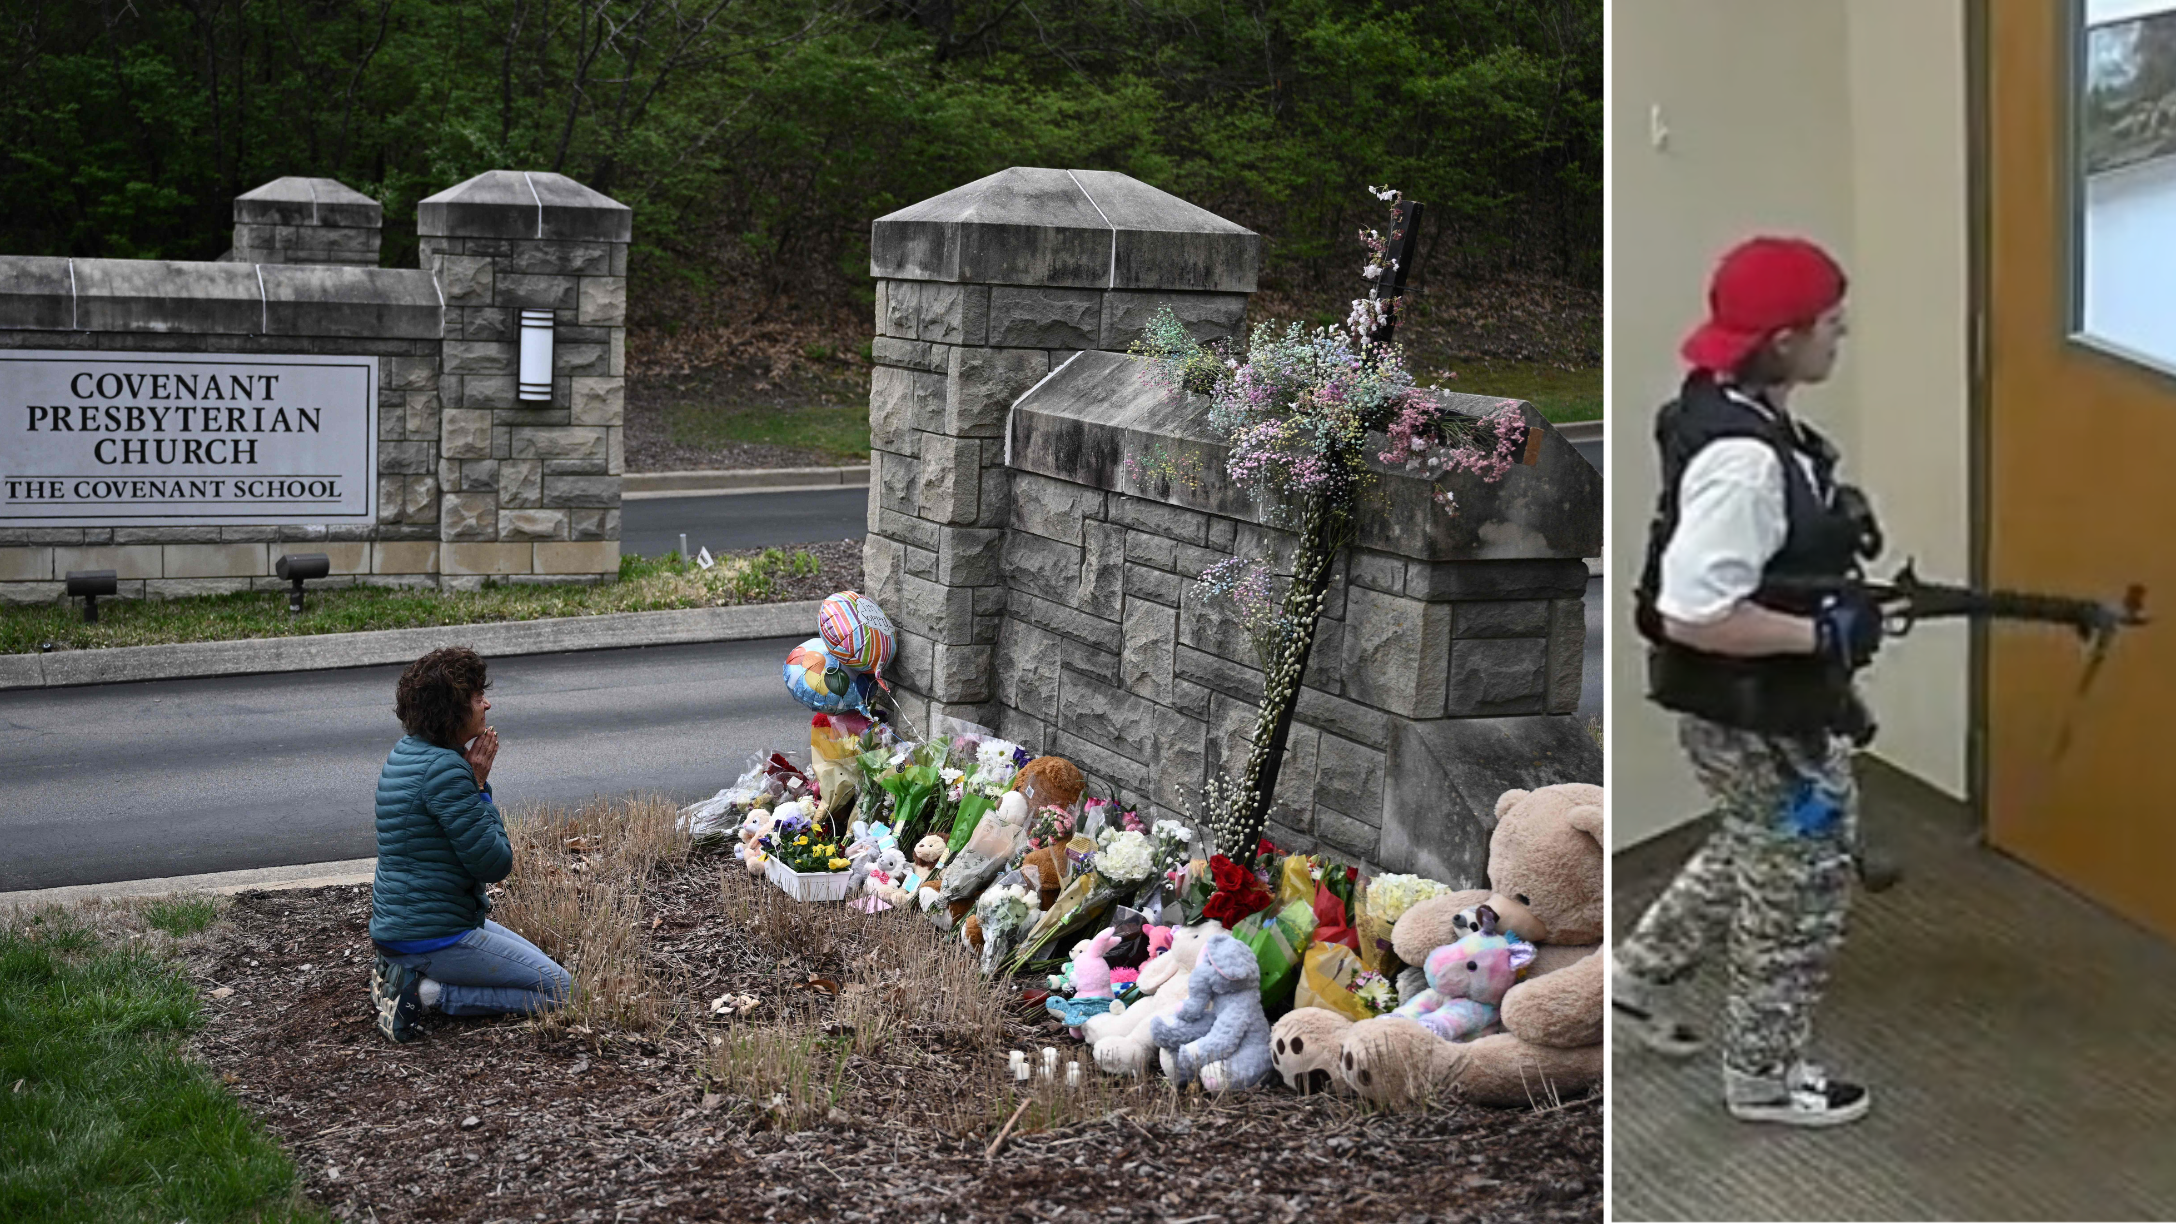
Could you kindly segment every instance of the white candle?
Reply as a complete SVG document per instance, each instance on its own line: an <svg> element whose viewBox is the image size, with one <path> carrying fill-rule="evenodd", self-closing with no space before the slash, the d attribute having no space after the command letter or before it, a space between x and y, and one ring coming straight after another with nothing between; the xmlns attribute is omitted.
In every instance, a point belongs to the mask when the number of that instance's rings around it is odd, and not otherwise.
<svg viewBox="0 0 2176 1224"><path fill-rule="evenodd" d="M1079 1061L1075 1060L1068 1063L1067 1083L1069 1087L1078 1087L1081 1079L1081 1067Z"/></svg>

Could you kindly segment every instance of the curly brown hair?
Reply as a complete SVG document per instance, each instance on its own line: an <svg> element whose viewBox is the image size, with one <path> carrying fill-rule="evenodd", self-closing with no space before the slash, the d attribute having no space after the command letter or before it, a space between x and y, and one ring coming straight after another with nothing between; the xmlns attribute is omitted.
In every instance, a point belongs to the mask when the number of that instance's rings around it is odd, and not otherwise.
<svg viewBox="0 0 2176 1224"><path fill-rule="evenodd" d="M396 714L406 732L443 747L459 750L458 736L466 725L473 697L488 688L485 660L468 647L445 647L422 656L403 671L396 688Z"/></svg>

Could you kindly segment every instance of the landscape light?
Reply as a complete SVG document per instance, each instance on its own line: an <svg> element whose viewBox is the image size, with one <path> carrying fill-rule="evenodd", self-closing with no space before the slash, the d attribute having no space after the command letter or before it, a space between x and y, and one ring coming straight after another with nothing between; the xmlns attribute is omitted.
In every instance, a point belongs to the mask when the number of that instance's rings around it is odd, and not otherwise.
<svg viewBox="0 0 2176 1224"><path fill-rule="evenodd" d="M290 614L300 615L304 607L304 580L326 578L330 569L329 557L325 554L285 554L275 562L275 573L281 579L292 583L289 598Z"/></svg>
<svg viewBox="0 0 2176 1224"><path fill-rule="evenodd" d="M117 573L114 569L85 571L69 571L66 576L66 594L70 597L81 597L85 600L84 609L84 621L88 624L98 623L96 600L101 596L115 596L117 592Z"/></svg>

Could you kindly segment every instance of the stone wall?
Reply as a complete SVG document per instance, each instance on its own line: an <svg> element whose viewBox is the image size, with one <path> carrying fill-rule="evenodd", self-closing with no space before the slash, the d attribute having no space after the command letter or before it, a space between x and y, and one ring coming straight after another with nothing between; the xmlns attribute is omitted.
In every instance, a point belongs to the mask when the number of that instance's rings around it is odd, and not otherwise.
<svg viewBox="0 0 2176 1224"><path fill-rule="evenodd" d="M0 600L56 599L68 570L115 568L126 596L194 595L280 585L271 567L287 551L325 552L333 562L330 583L474 586L486 581L550 582L611 580L618 573L626 254L632 219L627 208L557 174L492 171L421 202L422 269L377 269L379 204L330 180L284 178L236 199L235 249L214 263L0 257L0 349L372 356L379 359L376 523L322 526L0 527ZM554 376L550 401L518 401L516 311L524 307L554 311Z"/></svg>
<svg viewBox="0 0 2176 1224"><path fill-rule="evenodd" d="M235 198L233 205L233 247L221 260L253 264L308 263L375 267L379 264L383 210L379 202L330 178L283 177Z"/></svg>
<svg viewBox="0 0 2176 1224"><path fill-rule="evenodd" d="M1241 769L1257 715L1263 677L1251 644L1228 610L1201 599L1198 575L1229 556L1257 558L1288 577L1297 543L1222 475L1225 453L1205 424L1206 403L1158 386L1122 350L1157 304L1168 300L1202 336L1230 334L1242 321L1256 256L1251 234L1122 176L1016 169L878 221L871 262L881 279L878 352L890 358L871 395L879 469L867 553L870 590L901 626L897 682L909 718L961 717L1080 763L1100 792L1176 817L1210 774ZM1418 871L1460 886L1481 883L1496 797L1509 787L1601 779L1601 750L1577 719L1584 645L1585 558L1601 551L1600 477L1532 408L1525 412L1536 441L1500 484L1455 479L1456 517L1434 506L1425 481L1380 469L1354 545L1338 560L1281 772L1269 834L1281 843L1324 848L1379 869ZM1106 286L1005 284L1035 274L1056 281L1106 279ZM1138 283L1167 282L1170 289L1112 289L1122 267ZM1023 337L1052 347L976 345L993 337ZM976 375L1009 359L1020 367L1006 379ZM1486 412L1495 401L1455 396L1458 408Z"/></svg>
<svg viewBox="0 0 2176 1224"><path fill-rule="evenodd" d="M200 595L285 585L272 576L274 562L287 551L324 552L332 562L333 583L419 584L433 582L438 569L436 513L429 483L435 459L440 315L437 292L426 272L369 268L153 261L0 257L0 349L377 356L380 433L378 460L378 523L334 526L0 527L0 598L15 602L55 600L69 570L115 569L123 597Z"/></svg>
<svg viewBox="0 0 2176 1224"><path fill-rule="evenodd" d="M446 574L465 585L494 574L507 581L565 581L577 575L616 575L620 539L627 251L631 230L631 210L563 176L494 170L419 202L420 258L444 290L447 314L442 375L442 448L436 467ZM552 393L548 403L517 398L520 309L551 310L555 316Z"/></svg>

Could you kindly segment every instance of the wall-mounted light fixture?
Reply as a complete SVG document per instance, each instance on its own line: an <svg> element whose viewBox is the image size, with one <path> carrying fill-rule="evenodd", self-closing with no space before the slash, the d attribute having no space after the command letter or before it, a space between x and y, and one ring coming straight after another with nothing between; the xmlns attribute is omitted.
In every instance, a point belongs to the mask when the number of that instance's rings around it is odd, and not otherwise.
<svg viewBox="0 0 2176 1224"><path fill-rule="evenodd" d="M550 401L552 394L552 357L554 316L552 311L524 309L520 311L520 349L518 398L525 401Z"/></svg>

